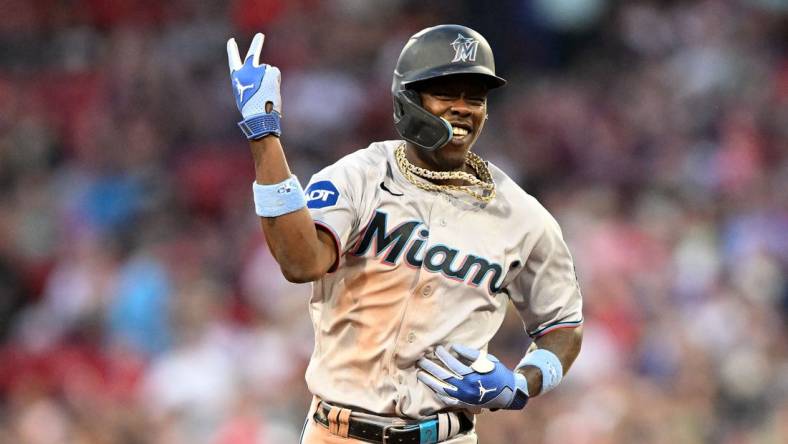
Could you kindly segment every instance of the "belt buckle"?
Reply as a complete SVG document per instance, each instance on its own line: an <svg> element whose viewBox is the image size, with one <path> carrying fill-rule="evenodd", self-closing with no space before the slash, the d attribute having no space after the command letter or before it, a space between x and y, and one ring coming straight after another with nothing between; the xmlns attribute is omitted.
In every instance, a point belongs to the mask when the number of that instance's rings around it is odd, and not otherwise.
<svg viewBox="0 0 788 444"><path fill-rule="evenodd" d="M393 428L395 426L392 424L387 425L383 426L382 437L382 444L388 444L388 440L389 438L388 433L389 429Z"/></svg>

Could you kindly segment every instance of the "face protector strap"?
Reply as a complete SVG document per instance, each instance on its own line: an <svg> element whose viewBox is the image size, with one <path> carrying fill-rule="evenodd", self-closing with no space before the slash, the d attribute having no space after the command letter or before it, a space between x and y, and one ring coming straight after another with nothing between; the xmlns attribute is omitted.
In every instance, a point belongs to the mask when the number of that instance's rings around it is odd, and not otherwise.
<svg viewBox="0 0 788 444"><path fill-rule="evenodd" d="M445 145L452 138L452 128L449 122L432 114L422 107L418 92L411 90L401 90L396 93L394 100L395 111L394 116L395 127L402 138L428 151L433 151Z"/></svg>

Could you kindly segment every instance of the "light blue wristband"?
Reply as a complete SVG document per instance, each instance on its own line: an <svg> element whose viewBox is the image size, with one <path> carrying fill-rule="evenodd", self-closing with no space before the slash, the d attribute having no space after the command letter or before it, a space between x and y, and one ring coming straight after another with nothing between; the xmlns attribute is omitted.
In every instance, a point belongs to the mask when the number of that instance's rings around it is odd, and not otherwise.
<svg viewBox="0 0 788 444"><path fill-rule="evenodd" d="M307 204L304 192L296 176L292 175L291 177L279 183L270 185L261 185L253 182L252 186L256 215L263 217L275 217L294 212L306 207Z"/></svg>
<svg viewBox="0 0 788 444"><path fill-rule="evenodd" d="M544 349L538 349L534 351L526 354L525 356L516 367L516 371L526 366L533 366L540 369L542 376L542 386L539 394L544 394L555 388L561 382L563 375L563 367L558 357L551 351Z"/></svg>

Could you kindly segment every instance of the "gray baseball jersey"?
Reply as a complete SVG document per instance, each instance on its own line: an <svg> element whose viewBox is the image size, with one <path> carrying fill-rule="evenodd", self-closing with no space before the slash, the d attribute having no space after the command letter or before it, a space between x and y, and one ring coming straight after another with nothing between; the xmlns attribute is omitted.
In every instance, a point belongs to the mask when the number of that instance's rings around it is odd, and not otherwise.
<svg viewBox="0 0 788 444"><path fill-rule="evenodd" d="M309 208L316 224L333 235L340 256L331 271L313 285L310 313L315 332L315 348L305 376L311 392L325 400L377 413L414 418L427 416L442 408L432 391L416 379L416 360L432 353L437 345L455 342L484 350L502 323L510 298L523 319L527 334L535 337L557 328L578 326L582 321L581 298L570 254L555 219L533 198L495 166L489 165L498 194L486 205L461 192L427 192L410 183L400 171L393 153L402 141L378 142L343 158L313 176L306 191Z"/></svg>

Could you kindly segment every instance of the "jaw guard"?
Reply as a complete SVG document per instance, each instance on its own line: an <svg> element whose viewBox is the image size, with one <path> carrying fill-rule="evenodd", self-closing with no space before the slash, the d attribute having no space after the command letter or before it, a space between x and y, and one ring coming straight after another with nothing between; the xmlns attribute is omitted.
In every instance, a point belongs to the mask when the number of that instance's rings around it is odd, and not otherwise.
<svg viewBox="0 0 788 444"><path fill-rule="evenodd" d="M453 132L451 125L444 119L431 114L420 105L421 101L417 92L410 90L399 90L394 97L394 118L395 128L402 138L428 151L433 151L445 145L451 139Z"/></svg>

